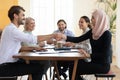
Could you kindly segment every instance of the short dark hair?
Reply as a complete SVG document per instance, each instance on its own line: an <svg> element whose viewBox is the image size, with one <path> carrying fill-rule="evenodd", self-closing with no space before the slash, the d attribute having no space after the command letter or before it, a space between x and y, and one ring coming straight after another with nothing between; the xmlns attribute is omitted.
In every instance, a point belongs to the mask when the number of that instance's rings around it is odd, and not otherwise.
<svg viewBox="0 0 120 80"><path fill-rule="evenodd" d="M60 22L64 22L66 25L65 28L67 28L67 23L64 21L66 20L61 19L59 21L58 19L57 26Z"/></svg>
<svg viewBox="0 0 120 80"><path fill-rule="evenodd" d="M1 40L2 31L0 28L0 38Z"/></svg>
<svg viewBox="0 0 120 80"><path fill-rule="evenodd" d="M17 16L20 12L20 10L25 11L23 8L23 7L15 5L11 7L8 12L8 16L11 21L14 19L14 14L17 14Z"/></svg>

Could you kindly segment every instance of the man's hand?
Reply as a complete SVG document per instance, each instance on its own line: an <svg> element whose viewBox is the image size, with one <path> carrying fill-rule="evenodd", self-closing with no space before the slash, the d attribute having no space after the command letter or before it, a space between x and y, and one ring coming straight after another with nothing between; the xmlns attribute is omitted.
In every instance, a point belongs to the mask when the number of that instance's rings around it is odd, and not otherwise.
<svg viewBox="0 0 120 80"><path fill-rule="evenodd" d="M67 39L66 35L65 35L61 33L54 33L54 38L58 41L62 40L66 40Z"/></svg>
<svg viewBox="0 0 120 80"><path fill-rule="evenodd" d="M47 51L47 49L40 47L35 47L34 50L39 51Z"/></svg>
<svg viewBox="0 0 120 80"><path fill-rule="evenodd" d="M43 41L41 42L40 42L37 44L41 47L44 47L45 46L45 42Z"/></svg>

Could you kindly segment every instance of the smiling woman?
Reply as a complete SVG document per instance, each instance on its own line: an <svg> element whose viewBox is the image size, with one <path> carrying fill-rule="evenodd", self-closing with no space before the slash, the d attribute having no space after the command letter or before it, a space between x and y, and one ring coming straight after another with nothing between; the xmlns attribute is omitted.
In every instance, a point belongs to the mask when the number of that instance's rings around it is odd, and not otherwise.
<svg viewBox="0 0 120 80"><path fill-rule="evenodd" d="M39 34L44 34L51 33L55 30L57 29L57 24L56 24L59 19L64 19L67 23L68 28L76 35L74 36L79 36L82 32L81 30L80 32L78 25L78 21L81 16L85 15L89 17L91 17L91 15L92 11L96 8L97 4L96 5L96 0L91 1L89 0L17 0L19 1L19 5L23 6L26 10L26 16L28 17L30 16L34 18L36 22L36 28L34 32L32 33L36 35ZM26 4L27 2L27 6Z"/></svg>

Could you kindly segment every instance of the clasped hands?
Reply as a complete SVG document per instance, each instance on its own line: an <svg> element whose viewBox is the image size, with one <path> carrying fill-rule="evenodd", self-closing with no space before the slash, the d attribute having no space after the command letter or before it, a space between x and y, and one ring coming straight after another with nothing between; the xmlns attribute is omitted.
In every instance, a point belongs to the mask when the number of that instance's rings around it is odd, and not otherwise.
<svg viewBox="0 0 120 80"><path fill-rule="evenodd" d="M53 38L57 40L58 41L62 40L66 40L67 38L67 36L61 33L54 33L53 36Z"/></svg>
<svg viewBox="0 0 120 80"><path fill-rule="evenodd" d="M56 39L58 41L62 40L66 40L67 38L67 36L61 33L54 33L56 34L52 34L54 35L54 39ZM78 52L83 55L87 57L90 57L90 55L88 55L88 54L85 50L80 48Z"/></svg>

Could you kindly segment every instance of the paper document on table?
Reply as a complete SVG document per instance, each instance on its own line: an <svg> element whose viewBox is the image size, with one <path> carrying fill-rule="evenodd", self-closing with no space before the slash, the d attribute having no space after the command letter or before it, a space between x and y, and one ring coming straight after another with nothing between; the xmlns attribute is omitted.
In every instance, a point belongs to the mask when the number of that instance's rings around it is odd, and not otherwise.
<svg viewBox="0 0 120 80"><path fill-rule="evenodd" d="M73 53L78 52L78 49L73 49L69 50L59 50L55 52L62 53Z"/></svg>
<svg viewBox="0 0 120 80"><path fill-rule="evenodd" d="M47 51L37 51L34 53L43 54L49 54L58 53L52 49L48 49Z"/></svg>
<svg viewBox="0 0 120 80"><path fill-rule="evenodd" d="M43 48L50 49L54 49L54 46L52 45L48 45L50 44L47 45Z"/></svg>

